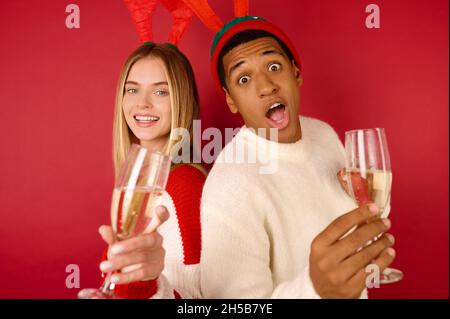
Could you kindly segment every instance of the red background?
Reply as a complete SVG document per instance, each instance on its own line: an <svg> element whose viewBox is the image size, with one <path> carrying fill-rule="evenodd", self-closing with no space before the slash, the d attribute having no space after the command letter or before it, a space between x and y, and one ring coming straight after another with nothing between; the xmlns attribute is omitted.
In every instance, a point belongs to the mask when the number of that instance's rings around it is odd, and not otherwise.
<svg viewBox="0 0 450 319"><path fill-rule="evenodd" d="M118 0L77 0L81 13L81 29L65 28L67 1L47 0L1 0L0 5L0 95L1 99L0 214L0 298L75 298L77 290L65 288L66 264L80 265L82 287L98 286L97 263L104 245L97 232L97 226L108 222L111 191L113 183L111 139L115 87L120 68L126 57L140 42L124 4ZM304 72L301 114L327 120L342 137L346 129L381 126L387 130L394 175L391 218L396 239L397 258L394 266L401 268L406 276L402 282L372 290L371 296L377 298L448 298L448 201L448 131L449 127L448 0L376 0L381 10L381 29L365 28L365 8L371 1L309 0L252 0L250 13L266 17L283 28L297 46L303 62ZM242 123L230 113L211 82L208 55L212 34L195 19L179 46L192 61L199 84L202 101L202 127L236 127ZM170 29L170 15L160 6L156 13L155 27L158 41L164 41ZM232 17L232 0L210 0L211 5L225 21Z"/></svg>

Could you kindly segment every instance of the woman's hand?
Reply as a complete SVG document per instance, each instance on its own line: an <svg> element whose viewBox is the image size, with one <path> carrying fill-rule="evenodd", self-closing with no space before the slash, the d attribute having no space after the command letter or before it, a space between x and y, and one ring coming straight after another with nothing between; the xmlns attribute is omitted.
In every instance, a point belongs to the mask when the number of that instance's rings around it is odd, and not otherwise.
<svg viewBox="0 0 450 319"><path fill-rule="evenodd" d="M164 268L164 263L165 251L162 245L163 239L161 235L157 232L157 228L169 218L169 214L167 210L164 206L158 206L156 210L155 216L148 227L149 231L145 233L132 238L115 243L113 231L111 226L102 225L99 229L99 232L104 241L110 246L108 250L108 260L101 263L100 268L102 272L120 271L111 276L111 282L117 284L125 284L138 281L152 280L159 277Z"/></svg>

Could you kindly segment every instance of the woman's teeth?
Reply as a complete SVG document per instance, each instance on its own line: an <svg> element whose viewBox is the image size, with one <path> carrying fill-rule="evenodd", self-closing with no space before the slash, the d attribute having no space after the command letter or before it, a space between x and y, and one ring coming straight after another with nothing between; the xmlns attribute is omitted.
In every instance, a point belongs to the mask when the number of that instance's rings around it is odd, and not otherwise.
<svg viewBox="0 0 450 319"><path fill-rule="evenodd" d="M135 116L134 118L139 121L156 121L160 119L159 117L151 116Z"/></svg>

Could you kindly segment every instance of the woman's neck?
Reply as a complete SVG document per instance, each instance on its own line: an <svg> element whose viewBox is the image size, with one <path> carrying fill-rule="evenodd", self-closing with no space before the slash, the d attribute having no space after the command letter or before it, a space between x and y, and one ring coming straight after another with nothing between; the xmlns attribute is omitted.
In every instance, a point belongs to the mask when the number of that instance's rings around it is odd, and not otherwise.
<svg viewBox="0 0 450 319"><path fill-rule="evenodd" d="M168 137L166 136L151 140L140 140L140 145L152 151L156 151L163 152L165 147L168 140Z"/></svg>

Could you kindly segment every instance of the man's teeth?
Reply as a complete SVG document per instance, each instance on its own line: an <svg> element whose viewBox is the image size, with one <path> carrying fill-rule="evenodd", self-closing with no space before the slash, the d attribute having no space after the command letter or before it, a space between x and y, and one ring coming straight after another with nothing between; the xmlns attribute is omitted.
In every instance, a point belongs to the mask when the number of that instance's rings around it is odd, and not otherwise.
<svg viewBox="0 0 450 319"><path fill-rule="evenodd" d="M274 104L269 108L272 109L273 109L283 104L280 103L276 103Z"/></svg>
<svg viewBox="0 0 450 319"><path fill-rule="evenodd" d="M135 119L139 121L156 121L160 119L159 117L151 116L135 116Z"/></svg>

